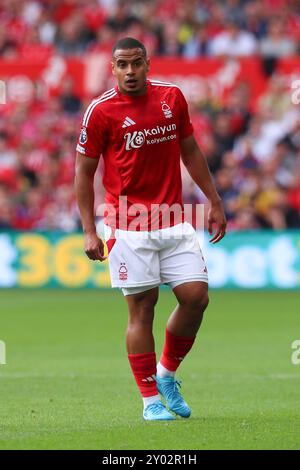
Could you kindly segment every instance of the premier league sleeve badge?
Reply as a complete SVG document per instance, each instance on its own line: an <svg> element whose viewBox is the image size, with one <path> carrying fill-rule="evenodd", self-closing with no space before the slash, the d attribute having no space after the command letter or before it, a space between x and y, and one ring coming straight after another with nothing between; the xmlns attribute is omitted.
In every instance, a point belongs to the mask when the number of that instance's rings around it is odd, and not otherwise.
<svg viewBox="0 0 300 470"><path fill-rule="evenodd" d="M85 127L84 126L81 130L80 136L79 139L79 143L83 145L87 142L87 131Z"/></svg>

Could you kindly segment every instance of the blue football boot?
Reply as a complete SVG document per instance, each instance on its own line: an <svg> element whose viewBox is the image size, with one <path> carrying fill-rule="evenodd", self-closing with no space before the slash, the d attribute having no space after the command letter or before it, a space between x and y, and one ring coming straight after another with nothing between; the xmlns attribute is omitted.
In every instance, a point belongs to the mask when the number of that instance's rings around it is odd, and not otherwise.
<svg viewBox="0 0 300 470"><path fill-rule="evenodd" d="M151 404L146 407L143 412L143 418L146 420L174 420L175 418L166 408L162 403L161 401L157 401L157 402Z"/></svg>
<svg viewBox="0 0 300 470"><path fill-rule="evenodd" d="M187 404L184 400L179 391L179 387L181 387L181 382L177 381L172 376L162 377L156 377L157 384L157 388L159 392L166 401L166 404L169 409L178 415L182 417L187 418L191 415L191 410Z"/></svg>

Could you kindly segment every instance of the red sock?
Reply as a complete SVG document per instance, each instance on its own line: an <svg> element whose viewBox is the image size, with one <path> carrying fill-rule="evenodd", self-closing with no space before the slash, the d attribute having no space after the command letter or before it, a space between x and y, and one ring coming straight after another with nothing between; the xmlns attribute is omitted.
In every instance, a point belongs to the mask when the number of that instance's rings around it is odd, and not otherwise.
<svg viewBox="0 0 300 470"><path fill-rule="evenodd" d="M190 350L195 340L195 336L193 337L188 337L176 336L172 334L167 330L166 331L165 342L162 355L160 359L160 363L167 369L171 371L175 372L179 366L181 362Z"/></svg>
<svg viewBox="0 0 300 470"><path fill-rule="evenodd" d="M158 394L156 383L156 355L154 351L150 353L138 354L128 354L128 359L138 387L142 396L147 397L154 396Z"/></svg>

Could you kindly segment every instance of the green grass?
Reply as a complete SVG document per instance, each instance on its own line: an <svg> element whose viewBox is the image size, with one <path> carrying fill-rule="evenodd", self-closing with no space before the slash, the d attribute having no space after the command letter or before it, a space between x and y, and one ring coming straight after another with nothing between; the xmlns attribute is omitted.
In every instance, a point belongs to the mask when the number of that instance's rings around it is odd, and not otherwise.
<svg viewBox="0 0 300 470"><path fill-rule="evenodd" d="M179 376L183 381L183 394L193 410L190 420L177 419L173 422L144 422L141 415L142 409L141 402L127 362L124 339L127 317L126 306L121 294L114 291L65 291L59 290L37 291L0 291L0 339L5 341L7 349L7 365L0 365L0 449L7 449L278 449L300 449L300 367L291 363L291 341L300 338L300 294L295 292L211 292L211 302L194 348L181 367ZM166 320L176 302L168 290L160 294L156 315L155 328L157 351L161 350Z"/></svg>

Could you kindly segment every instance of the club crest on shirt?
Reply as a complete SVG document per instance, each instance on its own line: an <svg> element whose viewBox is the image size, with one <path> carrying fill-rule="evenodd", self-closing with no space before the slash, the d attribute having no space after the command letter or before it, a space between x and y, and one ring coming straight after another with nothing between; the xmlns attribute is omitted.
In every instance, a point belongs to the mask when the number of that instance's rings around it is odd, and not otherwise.
<svg viewBox="0 0 300 470"><path fill-rule="evenodd" d="M162 108L162 110L166 118L171 118L173 117L172 112L169 105L164 101L161 102Z"/></svg>
<svg viewBox="0 0 300 470"><path fill-rule="evenodd" d="M87 141L87 131L85 127L83 127L80 134L79 140L80 144L84 145Z"/></svg>

